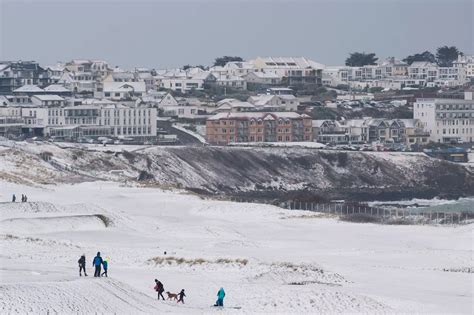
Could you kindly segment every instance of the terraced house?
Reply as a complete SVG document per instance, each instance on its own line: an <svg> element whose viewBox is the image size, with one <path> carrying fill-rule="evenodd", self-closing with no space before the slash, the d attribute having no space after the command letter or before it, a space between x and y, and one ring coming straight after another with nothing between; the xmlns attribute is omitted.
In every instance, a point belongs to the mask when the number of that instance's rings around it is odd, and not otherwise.
<svg viewBox="0 0 474 315"><path fill-rule="evenodd" d="M312 122L310 116L293 112L242 112L238 113L234 112L220 113L209 118L206 123L206 136L209 143L220 145L226 145L230 143L255 142L288 142L313 141L312 130Z"/></svg>

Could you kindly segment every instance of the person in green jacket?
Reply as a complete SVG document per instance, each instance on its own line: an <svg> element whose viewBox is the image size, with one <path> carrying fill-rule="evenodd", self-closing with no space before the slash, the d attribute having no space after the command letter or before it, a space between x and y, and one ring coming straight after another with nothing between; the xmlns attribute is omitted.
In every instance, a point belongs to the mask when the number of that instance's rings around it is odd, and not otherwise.
<svg viewBox="0 0 474 315"><path fill-rule="evenodd" d="M218 299L217 300L215 305L213 306L219 306L223 307L224 305L223 306L223 301L225 296L225 292L223 288L221 287L217 294Z"/></svg>

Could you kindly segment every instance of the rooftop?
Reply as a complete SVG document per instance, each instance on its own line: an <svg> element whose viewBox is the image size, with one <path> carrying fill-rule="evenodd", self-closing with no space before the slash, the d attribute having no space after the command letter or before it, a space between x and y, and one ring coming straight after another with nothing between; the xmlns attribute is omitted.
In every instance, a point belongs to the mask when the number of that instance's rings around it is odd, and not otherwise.
<svg viewBox="0 0 474 315"><path fill-rule="evenodd" d="M32 97L36 98L42 101L64 101L64 98L61 97L57 95L51 94L46 94L42 95L33 95Z"/></svg>
<svg viewBox="0 0 474 315"><path fill-rule="evenodd" d="M272 113L266 112L244 112L238 113L230 112L228 113L219 113L209 118L208 120L232 119L265 119L269 115L276 119L281 118L295 119L304 118L309 118L309 116L305 114L299 114L295 112L270 112Z"/></svg>

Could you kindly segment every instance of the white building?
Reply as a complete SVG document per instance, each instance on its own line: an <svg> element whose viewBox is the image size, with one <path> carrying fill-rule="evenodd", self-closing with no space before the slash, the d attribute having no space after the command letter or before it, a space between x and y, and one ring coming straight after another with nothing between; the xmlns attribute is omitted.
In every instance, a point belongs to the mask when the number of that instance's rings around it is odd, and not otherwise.
<svg viewBox="0 0 474 315"><path fill-rule="evenodd" d="M134 82L117 82L103 81L103 93L105 98L118 101L123 100L135 100L145 95L146 93L146 85L144 81Z"/></svg>
<svg viewBox="0 0 474 315"><path fill-rule="evenodd" d="M470 79L474 78L474 55L458 55L458 60L453 63L454 68L464 68L465 74L467 79Z"/></svg>
<svg viewBox="0 0 474 315"><path fill-rule="evenodd" d="M241 61L242 62L236 61L231 61L233 62L229 62L223 66L215 66L210 68L209 70L214 73L219 73L217 74L221 75L244 76L248 74L256 71L255 67L251 62Z"/></svg>
<svg viewBox="0 0 474 315"><path fill-rule="evenodd" d="M256 108L256 106L248 102L240 101L236 99L235 99L227 98L229 99L224 99L216 103L217 108L214 111L214 113L227 112L241 112L254 111Z"/></svg>
<svg viewBox="0 0 474 315"><path fill-rule="evenodd" d="M434 82L438 77L438 67L436 64L428 62L420 61L422 62L413 62L408 68L408 77L411 79L424 80L427 82Z"/></svg>
<svg viewBox="0 0 474 315"><path fill-rule="evenodd" d="M272 72L269 73L261 71L259 72L251 72L242 77L246 80L247 84L273 85L277 85L282 83L282 78L276 74Z"/></svg>
<svg viewBox="0 0 474 315"><path fill-rule="evenodd" d="M177 106L179 105L177 100L168 92L162 91L149 91L148 93L137 100L137 104L145 104L153 107L162 108L169 106Z"/></svg>
<svg viewBox="0 0 474 315"><path fill-rule="evenodd" d="M156 136L156 125L157 109L143 106L137 107L130 107L119 104L111 103L107 105L98 105L93 103L78 106L68 107L64 108L66 125L86 125L103 126L111 129L111 135L117 137L133 137L144 138Z"/></svg>
<svg viewBox="0 0 474 315"><path fill-rule="evenodd" d="M31 102L34 106L43 107L61 107L65 105L65 99L57 95L51 94L43 94L41 95L33 95L31 98Z"/></svg>
<svg viewBox="0 0 474 315"><path fill-rule="evenodd" d="M185 71L180 69L169 71L161 75L159 80L155 77L155 81L156 80L160 82L160 88L186 93L193 90L201 90L204 88L204 84L214 82L217 80L217 76L207 71L203 70L199 68L191 68Z"/></svg>
<svg viewBox="0 0 474 315"><path fill-rule="evenodd" d="M178 106L167 106L163 108L163 116L166 117L176 117L181 118L192 119L200 117L204 117L207 115L203 114L201 116L201 107L192 105L186 106L176 105Z"/></svg>
<svg viewBox="0 0 474 315"><path fill-rule="evenodd" d="M279 95L262 94L255 96L250 96L247 101L255 106L257 110L263 109L269 111L296 111L300 103L298 99L293 95Z"/></svg>
<svg viewBox="0 0 474 315"><path fill-rule="evenodd" d="M472 92L465 92L465 100L455 99L418 99L414 104L414 118L421 121L426 131L430 132L430 140L434 142L448 143L451 142L474 142L474 102L472 98Z"/></svg>
<svg viewBox="0 0 474 315"><path fill-rule="evenodd" d="M256 59L249 61L254 65L255 70L264 72L277 74L279 77L283 77L291 75L291 71L300 71L304 72L310 69L321 70L325 66L312 60L302 57L257 57Z"/></svg>

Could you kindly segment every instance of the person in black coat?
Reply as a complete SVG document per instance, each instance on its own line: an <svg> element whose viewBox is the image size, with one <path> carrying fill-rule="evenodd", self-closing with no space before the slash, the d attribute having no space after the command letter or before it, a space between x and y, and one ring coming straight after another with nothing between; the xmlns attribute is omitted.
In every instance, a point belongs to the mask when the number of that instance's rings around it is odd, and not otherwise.
<svg viewBox="0 0 474 315"><path fill-rule="evenodd" d="M86 269L85 270L86 263L86 259L85 254L83 254L78 261L79 267L79 272L80 276L82 276L81 272L84 271L84 275L87 276Z"/></svg>
<svg viewBox="0 0 474 315"><path fill-rule="evenodd" d="M186 295L185 296L185 291L183 288L180 293L178 295L179 299L178 299L177 303L182 302L180 303L184 304L184 298Z"/></svg>

